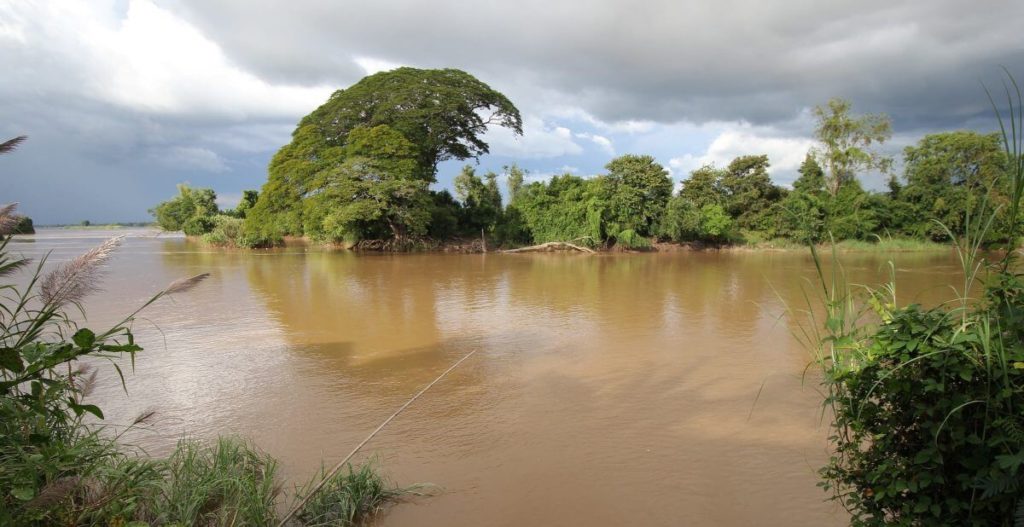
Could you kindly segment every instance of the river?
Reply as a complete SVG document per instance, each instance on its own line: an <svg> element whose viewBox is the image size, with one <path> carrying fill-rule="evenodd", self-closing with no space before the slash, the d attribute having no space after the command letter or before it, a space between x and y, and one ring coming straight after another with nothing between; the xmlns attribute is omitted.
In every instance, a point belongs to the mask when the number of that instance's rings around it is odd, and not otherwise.
<svg viewBox="0 0 1024 527"><path fill-rule="evenodd" d="M167 452L184 434L203 439L229 433L246 437L280 460L284 478L301 481L344 455L420 388L469 351L480 350L415 403L366 447L360 461L372 455L396 484L433 483L433 494L394 505L374 522L382 526L682 525L695 526L843 526L845 516L817 486L816 470L827 460L826 430L813 377L800 380L811 355L792 335L796 323L783 315L784 303L805 306L801 292L815 276L810 255L803 252L688 252L655 254L361 255L302 246L251 252L220 250L146 230L41 230L38 235L18 238L12 250L36 257L50 252L52 263L71 258L116 232L129 235L110 263L102 291L86 301L90 328L112 323L176 278L207 272L212 276L195 291L158 302L134 323L138 341L145 347L127 378L127 395L108 367L92 397L114 425L127 422L142 411L155 410L153 422L125 437L155 456ZM901 301L933 304L948 297L959 271L952 253L905 253L896 255L846 254L842 260L854 283L878 283L888 277L888 260L895 259Z"/></svg>

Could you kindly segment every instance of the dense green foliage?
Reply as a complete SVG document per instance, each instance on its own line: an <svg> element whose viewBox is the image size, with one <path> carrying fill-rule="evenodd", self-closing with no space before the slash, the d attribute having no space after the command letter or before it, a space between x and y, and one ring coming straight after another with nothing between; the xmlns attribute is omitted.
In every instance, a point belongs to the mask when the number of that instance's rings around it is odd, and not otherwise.
<svg viewBox="0 0 1024 527"><path fill-rule="evenodd" d="M17 225L13 228L12 234L34 234L35 230L33 221L30 217L26 216L17 216Z"/></svg>
<svg viewBox="0 0 1024 527"><path fill-rule="evenodd" d="M585 179L569 174L556 176L547 182L536 182L526 185L518 192L512 204L521 215L523 224L533 242L542 243L553 241L571 241L589 245L596 245L605 239L602 220L605 209L599 190L600 181L596 179Z"/></svg>
<svg viewBox="0 0 1024 527"><path fill-rule="evenodd" d="M836 451L831 463L821 474L845 505L854 511L855 525L1008 525L1019 504L1024 453L1024 416L1019 412L1024 399L1024 353L1019 340L1013 341L1003 331L1020 331L1021 325L1000 329L1001 317L992 311L993 307L1006 309L1014 316L1024 315L1018 283L1011 302L985 306L961 314L939 309L926 310L914 305L905 308L880 310L886 321L861 342L850 341L846 357L829 370L828 382L841 386L828 402L837 410L834 418Z"/></svg>
<svg viewBox="0 0 1024 527"><path fill-rule="evenodd" d="M971 132L959 131L926 136L917 145L905 148L905 185L897 190L897 200L904 205L905 231L913 235L940 240L946 239L946 232L932 220L937 220L954 232L962 232L965 226L966 212L978 208L980 198L988 198L990 206L1005 204L1005 177L1007 166L1007 158L1002 150L1000 137L996 134L983 135Z"/></svg>
<svg viewBox="0 0 1024 527"><path fill-rule="evenodd" d="M663 215L672 191L672 182L667 171L650 156L625 155L614 159L606 165L607 175L600 179L606 210L605 219L608 225L606 231L617 239L621 237L618 233L629 230L640 236L651 236L655 234L656 225Z"/></svg>
<svg viewBox="0 0 1024 527"><path fill-rule="evenodd" d="M156 219L158 226L167 231L180 231L189 236L202 237L204 241L216 246L237 246L246 247L255 245L249 236L242 228L243 221L258 199L258 192L250 190L245 191L236 209L220 210L216 204L217 195L213 189L205 188L193 188L185 184L178 185L179 195L172 199L159 204L150 211Z"/></svg>
<svg viewBox="0 0 1024 527"><path fill-rule="evenodd" d="M390 236L420 235L431 230L429 226L439 200L424 199L424 192L410 188L418 180L424 187L434 181L437 163L445 160L475 158L490 151L482 136L489 125L502 126L522 134L522 121L518 110L506 97L465 72L453 69L431 70L400 68L368 76L349 88L336 91L328 101L300 121L291 141L274 156L269 168L269 177L244 226L251 239L261 244L274 244L286 235L304 235L335 241L380 237L386 235L373 227L389 222ZM403 189L388 189L377 194L389 194L404 210L391 215L369 205L366 193L376 175L358 175L359 170L380 170L382 163L401 163L388 169L400 172L384 178L391 185L404 185ZM340 213L308 204L312 197L343 180L330 199L319 200L320 205L334 209L353 191L361 202ZM390 147L367 152L365 135L359 147L359 130L381 130L385 127ZM347 159L354 156L364 158L361 162ZM357 179L366 183L358 189ZM396 159L385 159L394 152ZM314 232L304 231L310 225Z"/></svg>
<svg viewBox="0 0 1024 527"><path fill-rule="evenodd" d="M496 173L480 174L469 164L453 179L455 195L430 189L439 160L473 158L489 151L482 137L489 124L497 124L521 133L521 118L510 100L462 71L401 69L369 76L349 88L336 92L325 104L301 120L290 141L275 154L269 166L269 178L260 194L248 190L236 210L217 212L213 190L180 187L178 196L152 210L161 227L200 236L212 244L250 247L276 245L287 236L302 236L321 242L371 248L406 249L452 239L470 239L501 247L566 240L596 247L647 248L655 241L694 242L704 244L866 241L897 237L942 241L949 238L936 219L955 231L967 223L970 209L984 203L991 208L1008 203L1006 179L1007 158L996 136L963 131L928 135L904 151L903 175L891 174L892 160L875 150L891 136L891 123L885 115L855 115L849 102L836 98L815 109L817 146L809 151L790 190L771 181L769 156L754 153L737 157L723 167L703 166L684 177L676 194L668 172L650 156L627 154L608 161L603 174L587 177L565 174L544 182L526 183L526 173L514 165L503 170L508 190L503 200ZM1010 226L1004 206L985 242L1006 241ZM886 192L866 190L861 180L869 173L890 176ZM242 218L241 224L219 216Z"/></svg>
<svg viewBox="0 0 1024 527"><path fill-rule="evenodd" d="M335 242L356 242L364 238L404 237L408 235L419 236L425 234L430 220L430 198L427 188L429 182L417 176L416 152L412 144L399 133L387 126L381 125L373 128L357 128L349 133L348 141L343 149L343 161L335 166L316 172L310 184L310 193L304 202L304 230L312 239Z"/></svg>
<svg viewBox="0 0 1024 527"><path fill-rule="evenodd" d="M767 155L737 157L729 164L721 178L719 185L723 193L723 207L739 228L753 230L770 231L774 228L773 207L785 194L784 190L772 183L768 174L769 163Z"/></svg>
<svg viewBox="0 0 1024 527"><path fill-rule="evenodd" d="M888 117L882 114L874 114L855 116L851 114L851 102L841 99L830 99L825 106L816 106L813 111L816 121L815 136L820 142L820 146L815 152L818 161L825 169L826 188L832 196L836 196L843 185L856 179L857 173L875 169L884 172L891 166L891 160L870 149L874 143L883 143L891 137L891 123Z"/></svg>
<svg viewBox="0 0 1024 527"><path fill-rule="evenodd" d="M216 195L214 191L208 188L194 189L186 184L180 184L178 187L179 195L172 199L161 203L149 211L154 216L159 227L167 231L178 231L183 230L190 235L201 235L209 230L202 230L206 220L219 212L216 202Z"/></svg>
<svg viewBox="0 0 1024 527"><path fill-rule="evenodd" d="M478 232L486 232L493 233L501 220L502 208L502 199L497 182L497 175L491 171L485 175L486 182L477 176L472 166L466 165L454 180L454 184L456 195L462 205L459 223L463 228L471 233Z"/></svg>
<svg viewBox="0 0 1024 527"><path fill-rule="evenodd" d="M993 137L960 132L926 137L917 147L908 148L908 187L915 186L913 197L932 195L925 206L914 200L904 204L951 222L937 225L944 236L953 237L952 224L961 228L954 240L962 265L963 283L952 302L936 308L897 305L895 279L882 289L850 288L835 262L830 279L821 271L826 316L823 333L813 326L800 333L818 352L832 432L833 456L821 472L824 487L851 512L853 526L1007 526L1024 524L1024 355L1024 275L1019 274L1018 250L1005 251L997 262L988 262L980 249L1001 217L1007 228L1002 238L1017 241L1020 201L1024 195L1024 140L1019 134L1024 128L1019 91L1015 106L1010 99L1011 129L1004 132L1004 151L1000 157L993 149ZM962 210L948 211L935 203L953 195L965 201L972 218L968 223ZM995 209L984 193L998 191L1005 201L1005 208ZM977 288L983 292L979 299L971 298Z"/></svg>

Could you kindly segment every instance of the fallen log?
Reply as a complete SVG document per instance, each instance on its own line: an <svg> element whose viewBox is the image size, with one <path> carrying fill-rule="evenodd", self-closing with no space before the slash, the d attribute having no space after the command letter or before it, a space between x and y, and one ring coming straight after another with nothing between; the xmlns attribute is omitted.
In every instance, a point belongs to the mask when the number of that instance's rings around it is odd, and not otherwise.
<svg viewBox="0 0 1024 527"><path fill-rule="evenodd" d="M553 241L541 244L502 251L502 252L507 253L532 252L545 252L559 250L572 250L592 254L597 252L589 248L566 242Z"/></svg>

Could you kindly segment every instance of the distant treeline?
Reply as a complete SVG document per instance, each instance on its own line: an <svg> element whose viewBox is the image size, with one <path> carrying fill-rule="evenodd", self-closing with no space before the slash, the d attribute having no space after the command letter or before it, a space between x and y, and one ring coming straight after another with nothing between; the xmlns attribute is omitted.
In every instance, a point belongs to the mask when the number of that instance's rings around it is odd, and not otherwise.
<svg viewBox="0 0 1024 527"><path fill-rule="evenodd" d="M154 222L150 221L144 222L121 222L99 223L94 223L88 220L85 220L78 223L68 224L54 224L38 225L39 228L63 228L67 229L88 228L98 229L107 228L136 227L150 227L154 226Z"/></svg>
<svg viewBox="0 0 1024 527"><path fill-rule="evenodd" d="M873 150L891 137L891 122L885 115L853 115L849 102L835 99L815 109L817 147L807 154L791 190L772 183L767 155L739 156L725 167L705 166L693 171L675 193L669 172L647 155L623 155L608 162L605 173L587 178L567 174L527 184L525 172L513 164L503 170L508 200L503 200L496 172L480 175L468 164L454 180L455 194L430 189L440 160L474 158L489 151L481 137L488 125L497 124L521 134L521 117L510 101L470 75L458 70L422 70L403 68L370 76L349 88L335 92L325 104L301 120L291 142L274 155L262 192L247 191L237 210L219 212L213 190L180 187L179 196L151 210L161 228L204 237L209 243L250 247L277 245L287 236L303 236L315 241L352 246L366 240L390 240L393 247L415 246L415 241L486 237L491 244L510 246L566 240L594 247L645 248L655 241L696 242L715 244L754 242L780 238L803 242L900 236L940 241L948 237L945 227L956 233L978 207L996 208L1007 202L1007 160L996 135L959 131L929 135L904 151L902 175L891 174L892 160ZM887 192L865 191L858 178L869 171L890 174ZM998 215L991 242L1008 231Z"/></svg>

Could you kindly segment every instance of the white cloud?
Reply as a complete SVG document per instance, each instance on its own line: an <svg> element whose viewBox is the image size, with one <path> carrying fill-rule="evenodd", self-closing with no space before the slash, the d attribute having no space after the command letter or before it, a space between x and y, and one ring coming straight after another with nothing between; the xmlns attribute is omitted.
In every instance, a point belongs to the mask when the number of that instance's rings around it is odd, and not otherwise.
<svg viewBox="0 0 1024 527"><path fill-rule="evenodd" d="M603 132L613 134L641 134L649 132L656 128L659 124L649 120L626 120L610 122L603 121L583 109L556 95L548 96L559 100L558 104L551 104L546 113L552 116L565 119L571 119L584 122Z"/></svg>
<svg viewBox="0 0 1024 527"><path fill-rule="evenodd" d="M507 129L494 127L489 128L485 136L485 141L489 143L491 154L528 159L534 159L556 157L566 155L577 155L583 153L583 148L575 142L573 132L568 128L549 123L537 116L527 114L523 119L523 136L517 136Z"/></svg>
<svg viewBox="0 0 1024 527"><path fill-rule="evenodd" d="M537 182L545 182L556 176L560 176L568 174L579 176L579 168L567 165L563 165L562 167L552 170L528 171L524 177L524 181L528 183ZM588 176L580 176L585 178Z"/></svg>
<svg viewBox="0 0 1024 527"><path fill-rule="evenodd" d="M352 60L369 75L384 71L389 71L401 67L402 64L392 62L384 60L367 57L356 57Z"/></svg>
<svg viewBox="0 0 1024 527"><path fill-rule="evenodd" d="M753 127L745 123L740 123L722 132L712 141L703 154L687 154L670 159L669 165L674 173L687 178L689 172L705 165L725 166L735 158L744 155L756 155L767 154L771 165L769 171L776 181L786 183L792 181L794 173L803 161L807 153L816 143L808 137L780 136L773 136L770 129Z"/></svg>
<svg viewBox="0 0 1024 527"><path fill-rule="evenodd" d="M584 133L576 133L575 137L588 140L592 142L600 148L606 153L610 155L615 155L615 150L612 141L606 137L596 134L587 133L583 132Z"/></svg>
<svg viewBox="0 0 1024 527"><path fill-rule="evenodd" d="M220 194L217 196L216 203L221 210L232 209L236 208L242 198L242 193L228 193L226 194Z"/></svg>
<svg viewBox="0 0 1024 527"><path fill-rule="evenodd" d="M158 155L159 161L166 166L174 168L199 170L214 173L228 172L230 169L222 158L216 153L208 149L199 147L187 147L179 146L168 149Z"/></svg>
<svg viewBox="0 0 1024 527"><path fill-rule="evenodd" d="M310 87L269 83L239 68L230 61L219 46L186 21L148 0L130 0L121 16L114 7L100 2L16 2L6 8L3 16L17 22L3 25L0 49L28 59L34 65L19 72L32 79L23 89L80 95L140 112L161 115L225 116L236 119L258 116L292 116L306 113L326 99L332 88L324 86ZM16 74L0 82L6 92L18 90L13 84L20 81Z"/></svg>

